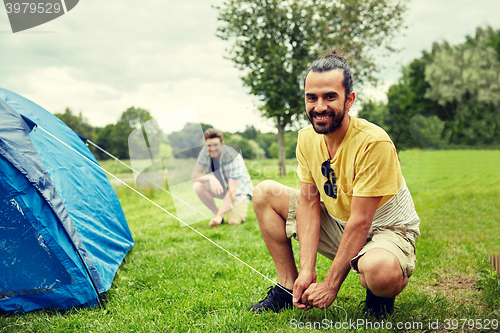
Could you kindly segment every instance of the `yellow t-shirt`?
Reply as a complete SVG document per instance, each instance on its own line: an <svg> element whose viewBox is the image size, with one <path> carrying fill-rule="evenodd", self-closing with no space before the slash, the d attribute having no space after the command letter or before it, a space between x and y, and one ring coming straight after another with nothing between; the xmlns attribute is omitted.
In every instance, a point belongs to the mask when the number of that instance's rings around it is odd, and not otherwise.
<svg viewBox="0 0 500 333"><path fill-rule="evenodd" d="M325 195L324 184L328 179L321 174L321 164L330 158L323 135L315 132L311 125L299 131L296 153L298 164L297 172L300 180L306 183L314 183L318 189L322 200L331 216L345 223L350 218L352 197L370 197L383 196L378 209L397 193L399 189L404 183L396 149L388 134L381 128L365 120L351 116L349 128L341 144L331 162L331 167L335 174L337 187L337 199Z"/></svg>

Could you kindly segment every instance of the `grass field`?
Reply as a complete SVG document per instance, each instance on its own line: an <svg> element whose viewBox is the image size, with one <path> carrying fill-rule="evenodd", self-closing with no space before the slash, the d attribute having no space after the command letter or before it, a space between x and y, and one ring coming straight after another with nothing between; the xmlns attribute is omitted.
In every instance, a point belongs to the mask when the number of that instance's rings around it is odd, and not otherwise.
<svg viewBox="0 0 500 333"><path fill-rule="evenodd" d="M500 276L494 273L488 260L488 254L500 253L500 151L405 151L400 154L402 169L421 220L421 237L417 239L417 268L408 286L396 299L396 312L382 324L362 314L364 295L357 276L350 272L334 304L347 310L334 308L325 312L316 308L303 314L300 310L289 310L279 314L269 313L254 316L245 309L263 297L271 283L200 236L123 186L116 188L136 244L119 270L108 294L109 302L105 309L94 310L84 309L61 312L49 310L11 316L0 316L0 332L269 332L324 331L300 329L295 319L313 327L327 317L330 329L336 323L356 323L358 331L447 332L452 331L499 332L500 328L493 329L500 319ZM222 226L212 230L204 220L193 227L272 280L277 279L272 260L262 240L254 212L250 207L248 220L240 226ZM277 177L276 161L246 161L254 183L270 178L297 188L298 182L293 170L295 162L290 159L286 178ZM159 190L141 190L145 195L170 211L175 211L171 197ZM331 262L318 255L318 281L324 277ZM107 161L103 166L117 173L125 173L127 169ZM389 322L393 330L386 329ZM299 245L294 241L295 252Z"/></svg>

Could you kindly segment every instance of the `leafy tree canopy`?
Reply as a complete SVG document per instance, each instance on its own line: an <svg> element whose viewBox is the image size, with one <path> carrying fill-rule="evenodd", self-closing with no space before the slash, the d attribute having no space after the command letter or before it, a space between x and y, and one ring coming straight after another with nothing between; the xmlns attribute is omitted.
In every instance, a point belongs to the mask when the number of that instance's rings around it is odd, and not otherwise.
<svg viewBox="0 0 500 333"><path fill-rule="evenodd" d="M64 113L57 113L53 115L57 116L61 120L74 131L78 133L88 139L93 140L95 136L96 132L95 128L91 125L85 117L83 117L81 112L77 115L73 114L70 108L66 108Z"/></svg>
<svg viewBox="0 0 500 333"><path fill-rule="evenodd" d="M168 139L173 149L174 156L177 158L196 158L198 155L201 149L205 144L204 136L203 134L205 130L212 127L211 125L205 124L186 123L182 130L172 133L168 135Z"/></svg>
<svg viewBox="0 0 500 333"><path fill-rule="evenodd" d="M142 129L141 125L148 123L148 127L149 133L161 134L159 128L149 121L153 119L148 111L140 108L131 107L123 112L117 123L108 125L98 131L96 142L99 146L103 148L115 156L121 159L130 159L129 148L129 135L136 129ZM103 158L106 156L102 153L98 153L98 158ZM155 145L155 149L159 149L159 143ZM147 137L154 137L154 135L147 135Z"/></svg>
<svg viewBox="0 0 500 333"><path fill-rule="evenodd" d="M478 102L500 105L500 64L497 51L491 45L493 41L490 37L497 38L491 29L484 29L478 28L474 38L468 37L466 42L453 47L446 43L433 45L432 60L425 70L425 79L430 85L427 91L426 96L444 106L448 103L454 104L459 108L471 98L477 98Z"/></svg>
<svg viewBox="0 0 500 333"><path fill-rule="evenodd" d="M484 145L500 143L500 30L494 31L491 27L477 29L475 36L467 36L465 43L453 46L446 42L434 44L431 52L423 52L422 57L414 60L402 69L402 76L398 83L391 86L387 94L388 100L387 105L370 102L365 103L359 115L377 123L386 129L399 149L415 147L442 147L446 144L471 145ZM432 127L434 132L439 131L440 139L428 131ZM417 128L424 125L427 129Z"/></svg>
<svg viewBox="0 0 500 333"><path fill-rule="evenodd" d="M347 0L339 1L317 0L227 0L222 7L218 7L220 24L217 35L224 40L232 41L233 45L228 51L228 57L243 74L242 79L244 86L250 88L250 93L258 97L261 102L259 108L264 117L274 119L277 126L280 163L284 171L285 145L284 133L286 126L304 116L303 99L299 88L305 72L312 59L316 58L322 51L338 45L344 49L359 83L375 81L374 73L378 70L374 60L374 49L392 50L390 44L393 38L402 26L403 14L406 9L407 0Z"/></svg>

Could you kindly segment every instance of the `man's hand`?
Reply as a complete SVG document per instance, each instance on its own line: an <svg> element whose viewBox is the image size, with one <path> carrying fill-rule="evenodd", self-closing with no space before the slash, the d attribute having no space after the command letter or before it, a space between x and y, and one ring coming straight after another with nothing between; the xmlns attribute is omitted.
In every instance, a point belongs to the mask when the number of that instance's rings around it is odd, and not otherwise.
<svg viewBox="0 0 500 333"><path fill-rule="evenodd" d="M212 194L217 195L217 196L222 194L223 192L224 194L224 189L218 179L213 175L210 176L209 181L210 187Z"/></svg>
<svg viewBox="0 0 500 333"><path fill-rule="evenodd" d="M303 293L301 298L301 302L306 304L307 302L309 307L315 307L323 309L323 308L327 308L332 304L336 297L337 293L331 286L324 282L318 283L312 283Z"/></svg>
<svg viewBox="0 0 500 333"><path fill-rule="evenodd" d="M305 309L307 310L313 307L310 305L306 305L307 302L302 302L304 290L308 289L310 286L316 282L316 274L315 270L310 271L308 270L300 270L299 275L294 283L293 292L293 305L301 309Z"/></svg>

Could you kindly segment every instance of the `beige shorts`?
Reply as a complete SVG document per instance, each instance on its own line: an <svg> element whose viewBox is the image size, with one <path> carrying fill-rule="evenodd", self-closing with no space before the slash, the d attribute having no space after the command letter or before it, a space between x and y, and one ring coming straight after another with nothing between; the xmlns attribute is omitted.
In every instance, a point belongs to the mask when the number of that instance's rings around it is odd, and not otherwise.
<svg viewBox="0 0 500 333"><path fill-rule="evenodd" d="M351 261L351 266L358 274L357 264L360 257L370 250L376 248L382 248L390 252L396 256L402 269L404 276L409 278L412 274L415 268L416 259L415 252L415 247L413 241L407 237L405 226L393 226L395 227L373 228L370 229L365 246L361 250ZM320 237L318 247L318 252L329 259L333 260L337 252L344 229L344 226L331 217L322 201L321 203L320 224L321 222ZM296 221L296 211L300 197L300 190L290 189L289 211L286 223L286 233L288 238L294 238L298 240Z"/></svg>
<svg viewBox="0 0 500 333"><path fill-rule="evenodd" d="M230 219L236 223L240 223L244 222L247 218L248 207L250 202L250 198L246 195L244 196L237 196L235 199L236 204L234 207L227 211L228 218L228 222Z"/></svg>

